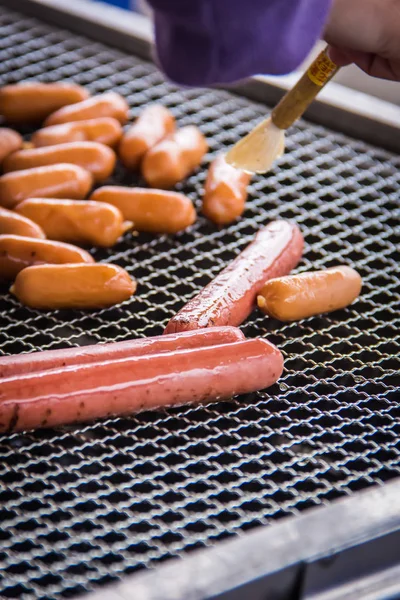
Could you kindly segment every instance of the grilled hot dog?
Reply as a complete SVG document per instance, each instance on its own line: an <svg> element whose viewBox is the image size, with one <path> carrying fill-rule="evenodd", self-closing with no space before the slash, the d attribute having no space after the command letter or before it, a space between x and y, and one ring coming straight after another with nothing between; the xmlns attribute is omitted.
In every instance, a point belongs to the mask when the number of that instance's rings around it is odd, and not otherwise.
<svg viewBox="0 0 400 600"><path fill-rule="evenodd" d="M175 119L168 109L161 105L153 105L144 109L135 122L123 136L119 145L118 153L122 163L125 167L133 170L138 168L145 154L154 146L169 134L173 133L175 129Z"/></svg>
<svg viewBox="0 0 400 600"><path fill-rule="evenodd" d="M331 312L345 307L352 303L360 294L362 283L360 275L353 269L347 266L339 266L328 269L272 279L265 284L260 291L257 300L258 305L262 312L282 321L289 321L298 320L323 313Z"/></svg>
<svg viewBox="0 0 400 600"><path fill-rule="evenodd" d="M131 188L115 186L104 186L94 191L90 198L97 201L110 203L117 207L126 219L133 221L136 230L157 233L176 233L192 225L196 218L196 212L190 199L179 193L168 191L139 188Z"/></svg>
<svg viewBox="0 0 400 600"><path fill-rule="evenodd" d="M49 264L32 266L24 269L17 276L14 284L10 290L23 304L32 308L43 309L65 309L70 308L87 309L108 307L125 301L136 292L136 282L132 280L126 271L120 267L109 263L85 264L70 264L61 265Z"/></svg>
<svg viewBox="0 0 400 600"><path fill-rule="evenodd" d="M112 149L102 144L95 142L74 142L39 148L26 149L15 152L6 158L3 163L4 171L8 172L64 163L74 164L82 168L91 173L95 182L99 182L106 179L110 176L114 169L116 161L116 155Z"/></svg>
<svg viewBox="0 0 400 600"><path fill-rule="evenodd" d="M47 263L53 263L57 264L68 263L93 263L94 261L90 254L83 250L72 245L48 240L12 235L0 235L0 279L14 279L19 272L29 266Z"/></svg>
<svg viewBox="0 0 400 600"><path fill-rule="evenodd" d="M101 118L84 120L45 127L39 130L33 134L31 141L35 147L51 146L66 143L88 141L97 142L112 147L116 146L122 135L122 127L118 120L111 117L103 117Z"/></svg>
<svg viewBox="0 0 400 600"><path fill-rule="evenodd" d="M0 378L15 377L26 374L74 365L108 361L125 358L164 353L168 353L179 350L224 344L240 341L244 339L243 333L238 329L230 327L217 327L210 329L184 332L177 334L135 339L121 342L116 342L87 346L37 352L10 356L0 357Z"/></svg>
<svg viewBox="0 0 400 600"><path fill-rule="evenodd" d="M67 164L58 164L29 169L8 173L0 177L0 205L7 208L13 208L18 204L24 200L31 197L62 198L81 199L85 198L92 186L93 181L90 173L77 165Z"/></svg>
<svg viewBox="0 0 400 600"><path fill-rule="evenodd" d="M219 346L179 350L167 353L75 366L2 380L0 390L0 432L48 427L118 415L132 414L142 410L177 405L192 402L196 403L229 398L237 394L247 393L266 388L274 383L280 377L283 367L282 354L271 344L262 338L237 342Z"/></svg>
<svg viewBox="0 0 400 600"><path fill-rule="evenodd" d="M64 107L49 115L45 122L45 126L49 126L64 123L76 121L81 121L104 117L110 117L114 118L124 125L128 119L129 107L125 99L117 93L111 92L95 96L73 105Z"/></svg>
<svg viewBox="0 0 400 600"><path fill-rule="evenodd" d="M219 325L227 325L238 326L247 318L255 304L257 295L262 287L266 280L289 273L297 264L301 257L303 249L303 236L296 225L285 221L275 221L263 228L257 233L253 242L229 265L194 298L187 303L169 322L164 333L170 333Z"/></svg>
<svg viewBox="0 0 400 600"><path fill-rule="evenodd" d="M15 123L32 123L41 121L53 112L67 105L81 102L89 97L89 92L79 85L70 83L48 83L32 82L7 85L0 89L0 113L4 116L7 121Z"/></svg>
<svg viewBox="0 0 400 600"><path fill-rule="evenodd" d="M188 126L179 130L174 134L165 139L148 151L144 157L142 164L142 173L146 181L151 187L158 188L167 189L172 187L184 179L199 166L208 148L205 138L198 128L194 126Z"/></svg>

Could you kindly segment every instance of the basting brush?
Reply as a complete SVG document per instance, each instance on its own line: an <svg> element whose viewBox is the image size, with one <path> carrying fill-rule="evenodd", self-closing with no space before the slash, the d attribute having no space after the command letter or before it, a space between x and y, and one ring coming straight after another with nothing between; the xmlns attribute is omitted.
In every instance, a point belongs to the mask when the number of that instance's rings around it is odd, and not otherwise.
<svg viewBox="0 0 400 600"><path fill-rule="evenodd" d="M226 157L226 161L233 166L251 173L265 173L270 169L276 159L283 155L285 147L285 132L296 120L300 118L317 95L334 76L340 68L328 57L328 46L318 56L293 88L285 95L272 112L270 117L259 124L246 136L231 148Z"/></svg>

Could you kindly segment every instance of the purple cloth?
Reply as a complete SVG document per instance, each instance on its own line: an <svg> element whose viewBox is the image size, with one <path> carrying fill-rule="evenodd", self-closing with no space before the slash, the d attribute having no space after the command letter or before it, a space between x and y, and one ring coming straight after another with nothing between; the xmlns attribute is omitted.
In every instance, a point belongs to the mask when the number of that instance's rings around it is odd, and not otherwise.
<svg viewBox="0 0 400 600"><path fill-rule="evenodd" d="M296 69L306 57L321 34L329 12L331 0L148 0L154 12L157 60L161 68L170 79L180 84L191 86L204 86L223 83L230 83L257 74L279 75L288 73Z"/></svg>

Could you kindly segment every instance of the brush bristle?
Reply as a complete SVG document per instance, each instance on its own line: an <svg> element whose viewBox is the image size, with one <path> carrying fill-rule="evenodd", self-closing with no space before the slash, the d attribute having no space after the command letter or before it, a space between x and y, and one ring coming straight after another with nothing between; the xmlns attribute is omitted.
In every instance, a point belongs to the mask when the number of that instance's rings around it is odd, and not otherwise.
<svg viewBox="0 0 400 600"><path fill-rule="evenodd" d="M276 159L283 155L285 146L284 131L275 126L271 119L267 119L261 123L255 128L245 137L236 144L226 155L226 161L234 167L238 168L250 173L257 173L261 174L269 171Z"/></svg>

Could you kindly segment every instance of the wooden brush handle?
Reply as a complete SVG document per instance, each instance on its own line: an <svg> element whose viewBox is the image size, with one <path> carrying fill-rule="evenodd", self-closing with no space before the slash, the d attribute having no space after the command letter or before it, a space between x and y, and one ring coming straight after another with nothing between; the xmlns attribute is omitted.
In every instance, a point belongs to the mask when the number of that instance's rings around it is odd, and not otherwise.
<svg viewBox="0 0 400 600"><path fill-rule="evenodd" d="M332 79L339 69L339 68L329 57L327 53L328 48L325 48L314 61L295 86L282 99L273 111L271 117L272 121L279 129L286 130L299 118L300 118L311 103L324 86Z"/></svg>

